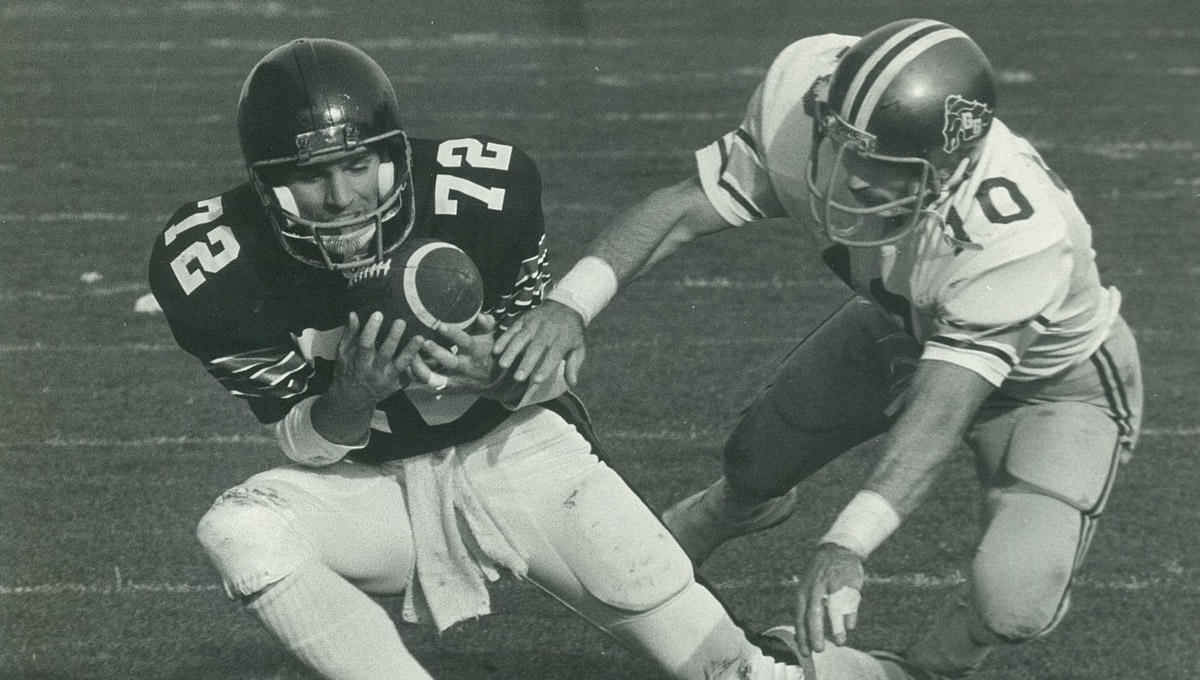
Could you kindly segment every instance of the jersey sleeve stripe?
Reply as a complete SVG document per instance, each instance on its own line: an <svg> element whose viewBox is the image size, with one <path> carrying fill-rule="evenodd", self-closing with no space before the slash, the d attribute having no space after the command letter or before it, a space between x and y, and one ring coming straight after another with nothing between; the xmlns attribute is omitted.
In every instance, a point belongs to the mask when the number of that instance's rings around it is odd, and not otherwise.
<svg viewBox="0 0 1200 680"><path fill-rule="evenodd" d="M293 351L281 356L278 348L264 348L216 358L209 361L209 365L218 366L230 373L241 373L260 369L265 365L281 363L296 357L296 353Z"/></svg>
<svg viewBox="0 0 1200 680"><path fill-rule="evenodd" d="M271 398L285 400L297 399L307 395L307 381L290 381L286 384L273 386L236 381L229 376L215 378L231 394L238 397L249 399Z"/></svg>
<svg viewBox="0 0 1200 680"><path fill-rule="evenodd" d="M259 382L278 382L278 378L274 376L285 376L298 370L304 367L307 364L294 352L290 352L287 356L271 365L264 366L247 378Z"/></svg>
<svg viewBox="0 0 1200 680"><path fill-rule="evenodd" d="M274 386L284 381L292 378L296 376L307 368L307 364L303 364L281 373L265 374L258 378L257 381ZM278 377L271 377L275 375Z"/></svg>
<svg viewBox="0 0 1200 680"><path fill-rule="evenodd" d="M518 278L512 292L502 297L497 305L493 307L492 313L496 319L498 327L502 330L507 329L519 315L540 304L545 296L546 289L550 282L550 275L547 269L547 254L544 234L539 241L537 254L522 261Z"/></svg>
<svg viewBox="0 0 1200 680"><path fill-rule="evenodd" d="M927 342L936 344L955 349L964 350L986 354L999 359L1005 363L1010 369L1016 365L1017 361L1011 354L998 347L978 343L963 339L942 335L930 337Z"/></svg>
<svg viewBox="0 0 1200 680"><path fill-rule="evenodd" d="M305 395L309 381L315 374L315 369L294 350L283 353L276 349L267 348L213 359L206 366L207 371L233 395L245 398L271 397L281 399L289 399Z"/></svg>
<svg viewBox="0 0 1200 680"><path fill-rule="evenodd" d="M728 195L749 215L755 219L765 219L766 215L734 182L733 176L728 173L728 166L732 158L731 143L741 142L755 158L755 162L759 162L757 150L748 132L739 127L734 132L723 137L718 142L721 155L721 163L717 185Z"/></svg>
<svg viewBox="0 0 1200 680"><path fill-rule="evenodd" d="M723 177L717 184L738 203L748 214L757 219L764 219L765 215L747 198L728 181Z"/></svg>
<svg viewBox="0 0 1200 680"><path fill-rule="evenodd" d="M737 138L757 157L759 156L759 152L752 135L742 127L738 127L734 132Z"/></svg>

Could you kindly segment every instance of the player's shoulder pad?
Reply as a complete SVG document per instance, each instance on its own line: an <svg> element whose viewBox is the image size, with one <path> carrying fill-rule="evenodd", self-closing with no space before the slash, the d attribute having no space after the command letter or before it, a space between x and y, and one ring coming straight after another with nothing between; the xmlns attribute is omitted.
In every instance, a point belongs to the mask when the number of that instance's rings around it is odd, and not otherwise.
<svg viewBox="0 0 1200 680"><path fill-rule="evenodd" d="M832 33L806 37L792 42L781 50L773 61L771 69L782 68L798 66L809 60L827 58L831 55L837 57L857 41L858 37Z"/></svg>
<svg viewBox="0 0 1200 680"><path fill-rule="evenodd" d="M1059 200L1066 190L1054 183L1061 181L1049 173L1032 147L1009 131L1000 121L996 120L990 133L983 155L968 181L956 192L947 215L947 227L966 235L967 239L996 254L1007 255L1010 251L1033 252L1049 247L1067 236L1069 217L1062 213Z"/></svg>
<svg viewBox="0 0 1200 680"><path fill-rule="evenodd" d="M244 185L219 196L183 204L173 214L155 240L149 261L148 274L151 290L169 322L202 327L219 328L240 317L266 293L253 262L262 249L263 233L274 239L271 229L252 189Z"/></svg>
<svg viewBox="0 0 1200 680"><path fill-rule="evenodd" d="M856 37L837 34L826 34L800 39L790 44L778 53L768 70L768 80L787 79L789 75L799 72L810 74L814 69L832 72L832 66L842 54L857 41Z"/></svg>
<svg viewBox="0 0 1200 680"><path fill-rule="evenodd" d="M768 69L762 84L763 107L767 110L790 111L797 105L813 95L814 84L829 79L841 54L858 40L854 37L835 34L827 34L800 39L785 47L775 58Z"/></svg>

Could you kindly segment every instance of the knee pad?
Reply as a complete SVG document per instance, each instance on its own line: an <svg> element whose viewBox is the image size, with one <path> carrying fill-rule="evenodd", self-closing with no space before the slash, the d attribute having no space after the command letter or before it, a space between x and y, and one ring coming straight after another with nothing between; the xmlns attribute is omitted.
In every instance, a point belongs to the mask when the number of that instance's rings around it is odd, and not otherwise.
<svg viewBox="0 0 1200 680"><path fill-rule="evenodd" d="M1012 645L1020 644L1042 638L1048 635L1055 629L1065 616L1069 607L1070 596L1068 592L1059 599L1039 604L1027 602L1000 607L991 607L980 614L981 631L977 631L974 636L982 641L994 644L1002 643Z"/></svg>
<svg viewBox="0 0 1200 680"><path fill-rule="evenodd" d="M298 565L315 556L315 551L308 542L296 533L289 520L281 511L279 497L270 489L240 485L228 491L219 498L201 519L196 530L196 536L207 555L222 577L226 592L231 597L247 597L293 572Z"/></svg>
<svg viewBox="0 0 1200 680"><path fill-rule="evenodd" d="M1000 495L995 502L996 511L986 531L971 567L971 601L980 626L1005 642L1018 643L1038 638L1050 632L1061 620L1067 611L1072 578L1086 547L1085 537L1090 533L1091 520L1076 509L1057 499L1033 493L1008 492Z"/></svg>

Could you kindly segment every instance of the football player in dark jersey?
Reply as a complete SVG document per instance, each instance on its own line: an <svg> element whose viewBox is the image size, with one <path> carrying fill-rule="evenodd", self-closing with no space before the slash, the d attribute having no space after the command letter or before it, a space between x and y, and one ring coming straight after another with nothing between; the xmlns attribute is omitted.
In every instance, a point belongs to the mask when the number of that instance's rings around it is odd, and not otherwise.
<svg viewBox="0 0 1200 680"><path fill-rule="evenodd" d="M548 282L539 173L531 158L513 146L492 138L409 139L401 126L395 92L379 65L355 47L330 39L289 42L266 55L248 75L239 101L238 130L250 180L226 193L180 207L155 243L148 276L177 342L271 429L288 461L225 492L204 516L196 532L227 590L296 656L324 677L345 680L430 678L404 645L394 624L370 595L404 593L403 618L444 628L491 611L486 584L505 570L533 583L624 644L652 659L668 678L801 679L798 662L778 662L753 645L709 590L696 582L691 562L655 515L601 459L586 414L561 378L531 389L506 377L493 356L493 337L542 300ZM467 331L445 330L456 352L417 336L401 346L402 320L385 329L377 313L363 320L341 310L349 273L381 261L407 238L420 236L452 242L473 257L484 279L485 311Z"/></svg>

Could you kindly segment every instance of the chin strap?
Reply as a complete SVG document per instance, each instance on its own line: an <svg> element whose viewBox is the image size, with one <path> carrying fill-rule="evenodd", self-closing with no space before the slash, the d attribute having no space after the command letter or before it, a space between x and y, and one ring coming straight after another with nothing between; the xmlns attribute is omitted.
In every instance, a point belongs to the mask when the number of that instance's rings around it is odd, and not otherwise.
<svg viewBox="0 0 1200 680"><path fill-rule="evenodd" d="M270 188L280 208L284 211L285 215L292 214L299 214L299 210L292 192L285 186L274 186Z"/></svg>
<svg viewBox="0 0 1200 680"><path fill-rule="evenodd" d="M971 158L963 157L948 178L942 183L934 200L921 210L925 217L932 220L936 223L944 242L951 247L974 251L983 250L983 245L968 240L964 240L955 236L953 229L948 228L946 219L941 213L940 209L933 206L943 206L948 202L952 195L971 175L970 170Z"/></svg>

